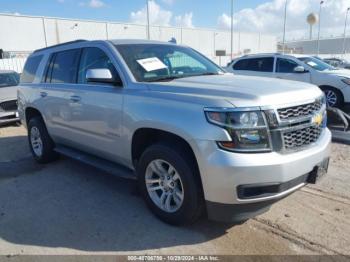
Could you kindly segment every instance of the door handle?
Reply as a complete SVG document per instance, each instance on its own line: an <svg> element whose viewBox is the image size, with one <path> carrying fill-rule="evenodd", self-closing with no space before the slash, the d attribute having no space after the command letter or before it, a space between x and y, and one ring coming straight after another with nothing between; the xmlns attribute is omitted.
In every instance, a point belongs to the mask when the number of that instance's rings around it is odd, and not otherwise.
<svg viewBox="0 0 350 262"><path fill-rule="evenodd" d="M72 96L71 95L70 100L75 103L80 101L81 99L81 97L79 96L74 96L76 95Z"/></svg>
<svg viewBox="0 0 350 262"><path fill-rule="evenodd" d="M40 92L40 96L43 98L47 96L48 95L47 92Z"/></svg>

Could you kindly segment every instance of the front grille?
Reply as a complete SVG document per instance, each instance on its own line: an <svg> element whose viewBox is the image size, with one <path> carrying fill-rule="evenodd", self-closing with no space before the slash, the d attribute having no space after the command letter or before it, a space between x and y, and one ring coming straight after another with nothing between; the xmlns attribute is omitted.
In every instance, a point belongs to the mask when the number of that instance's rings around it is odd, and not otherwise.
<svg viewBox="0 0 350 262"><path fill-rule="evenodd" d="M316 142L319 138L322 132L322 127L318 126L311 126L305 128L287 132L283 133L283 137L284 147L287 150L294 150L311 144Z"/></svg>
<svg viewBox="0 0 350 262"><path fill-rule="evenodd" d="M0 108L4 111L16 111L17 109L17 100L10 100L12 101L7 101L0 103Z"/></svg>
<svg viewBox="0 0 350 262"><path fill-rule="evenodd" d="M320 100L315 101L315 102L307 104L296 106L285 108L279 109L277 110L280 118L282 121L287 120L304 117L312 115L320 110L322 106L322 104L321 100Z"/></svg>

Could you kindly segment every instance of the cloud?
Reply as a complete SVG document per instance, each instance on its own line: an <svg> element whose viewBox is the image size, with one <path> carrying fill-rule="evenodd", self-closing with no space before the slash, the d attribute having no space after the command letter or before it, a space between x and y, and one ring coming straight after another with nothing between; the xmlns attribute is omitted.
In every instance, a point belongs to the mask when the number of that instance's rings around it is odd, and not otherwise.
<svg viewBox="0 0 350 262"><path fill-rule="evenodd" d="M281 37L283 33L283 17L285 0L271 0L259 5L253 9L244 9L234 14L234 30L244 32L253 32L270 33ZM306 21L306 17L309 13L314 12L318 13L320 0L289 0L287 8L287 31L286 38L289 39L308 38L309 34L309 26ZM350 0L326 0L322 9L321 36L339 36L343 33L346 9L350 6ZM217 24L220 29L230 29L231 19L229 14L224 13L217 18ZM317 26L314 26L314 38L317 33Z"/></svg>
<svg viewBox="0 0 350 262"><path fill-rule="evenodd" d="M175 25L179 27L183 27L192 28L194 27L192 22L193 14L192 12L188 13L183 14L185 15L180 15L175 17Z"/></svg>
<svg viewBox="0 0 350 262"><path fill-rule="evenodd" d="M79 6L85 7L83 6L87 6L91 8L100 8L106 6L106 4L101 0L91 0L87 2L81 2L80 1ZM58 0L61 1L63 0Z"/></svg>
<svg viewBox="0 0 350 262"><path fill-rule="evenodd" d="M172 16L172 12L167 10L162 9L156 2L152 0L153 1L149 1L149 6L150 22L151 24L162 25L170 25L170 23ZM145 5L143 8L138 11L134 12L131 12L130 16L130 20L134 23L138 23L145 24L147 23L147 8Z"/></svg>
<svg viewBox="0 0 350 262"><path fill-rule="evenodd" d="M161 0L162 2L166 4L171 5L173 4L175 0Z"/></svg>

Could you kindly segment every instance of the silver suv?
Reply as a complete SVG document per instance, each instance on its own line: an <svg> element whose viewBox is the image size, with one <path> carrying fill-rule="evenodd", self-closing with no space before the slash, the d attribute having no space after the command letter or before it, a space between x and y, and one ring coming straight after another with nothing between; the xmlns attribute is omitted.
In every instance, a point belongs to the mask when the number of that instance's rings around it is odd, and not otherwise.
<svg viewBox="0 0 350 262"><path fill-rule="evenodd" d="M319 88L311 84L265 78L238 76L226 73L217 65L193 49L171 43L137 40L97 41L85 41L81 40L35 51L27 60L18 93L20 118L28 130L29 145L35 159L40 163L47 163L56 159L59 153L75 158L120 176L137 179L143 197L153 213L166 222L173 224L183 224L193 222L205 213L213 220L235 222L244 220L268 210L271 204L309 183L313 183L327 171L331 136L326 126L325 99Z"/></svg>

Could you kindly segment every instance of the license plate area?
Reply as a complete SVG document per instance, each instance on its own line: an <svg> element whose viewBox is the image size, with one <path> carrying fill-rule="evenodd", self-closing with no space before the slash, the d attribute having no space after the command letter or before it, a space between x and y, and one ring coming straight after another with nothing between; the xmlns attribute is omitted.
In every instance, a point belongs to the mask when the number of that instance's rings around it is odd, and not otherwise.
<svg viewBox="0 0 350 262"><path fill-rule="evenodd" d="M325 175L328 171L329 162L329 158L327 158L316 166L310 173L308 177L307 182L311 184L316 184L321 178L325 176Z"/></svg>

